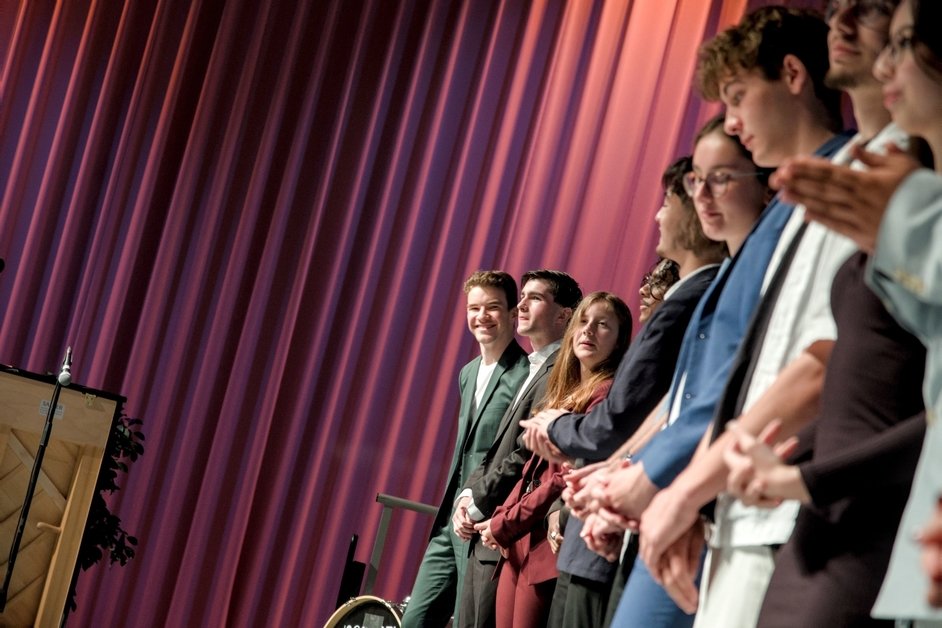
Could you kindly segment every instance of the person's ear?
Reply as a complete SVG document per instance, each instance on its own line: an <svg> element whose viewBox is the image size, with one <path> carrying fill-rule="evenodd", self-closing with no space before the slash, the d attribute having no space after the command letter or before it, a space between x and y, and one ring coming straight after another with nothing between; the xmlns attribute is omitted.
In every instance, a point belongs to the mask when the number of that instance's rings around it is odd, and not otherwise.
<svg viewBox="0 0 942 628"><path fill-rule="evenodd" d="M781 79L785 84L791 94L798 95L809 82L810 78L805 64L796 56L792 54L786 54L783 59L781 71Z"/></svg>

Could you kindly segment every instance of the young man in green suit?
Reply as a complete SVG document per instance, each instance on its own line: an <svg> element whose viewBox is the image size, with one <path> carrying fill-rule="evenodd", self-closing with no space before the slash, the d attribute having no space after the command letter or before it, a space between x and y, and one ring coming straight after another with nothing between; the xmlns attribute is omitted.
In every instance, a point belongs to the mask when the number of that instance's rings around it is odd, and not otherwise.
<svg viewBox="0 0 942 628"><path fill-rule="evenodd" d="M461 590L468 557L468 545L454 533L451 518L459 488L465 485L470 475L481 463L496 438L501 419L529 372L529 363L525 352L514 339L515 334L517 285L512 276L500 271L477 271L469 277L464 286L467 297L467 318L468 328L479 344L481 355L462 368L459 377L460 403L457 440L449 471L447 484L432 530L432 535L422 561L402 623L403 628L445 626L453 614L457 614L456 601L457 591Z"/></svg>

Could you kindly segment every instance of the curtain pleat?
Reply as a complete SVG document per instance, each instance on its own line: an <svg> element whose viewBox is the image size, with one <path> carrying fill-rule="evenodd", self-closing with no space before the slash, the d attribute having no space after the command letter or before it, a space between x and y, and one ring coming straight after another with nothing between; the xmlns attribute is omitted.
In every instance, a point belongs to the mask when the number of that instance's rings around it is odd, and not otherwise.
<svg viewBox="0 0 942 628"><path fill-rule="evenodd" d="M311 0L256 2L249 0L24 0L0 4L0 251L8 266L0 278L0 360L34 371L55 370L67 345L75 347L75 381L128 396L127 413L144 419L145 452L108 502L142 544L128 567L98 566L80 576L73 625L318 626L332 613L350 537L360 535L357 559L366 562L381 518L377 492L437 504L456 439L457 371L476 351L465 323L462 280L477 268L504 268L516 276L537 266L567 269L587 290L610 289L635 306L637 285L653 259L661 171L686 151L697 126L717 108L701 102L691 87L698 43L761 2L741 0ZM400 511L393 515L375 593L397 601L409 593L430 528L430 517Z"/></svg>

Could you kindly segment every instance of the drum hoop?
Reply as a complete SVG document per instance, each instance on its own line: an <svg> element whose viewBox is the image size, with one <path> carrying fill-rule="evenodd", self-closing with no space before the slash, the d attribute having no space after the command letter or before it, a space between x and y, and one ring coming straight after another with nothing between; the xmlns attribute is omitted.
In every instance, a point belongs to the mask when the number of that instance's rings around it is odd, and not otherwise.
<svg viewBox="0 0 942 628"><path fill-rule="evenodd" d="M361 595L354 598L351 598L337 609L328 619L324 628L336 628L347 615L356 608L368 603L378 603L387 608L395 619L395 624L397 628L401 628L401 616L396 607L388 601L373 595Z"/></svg>

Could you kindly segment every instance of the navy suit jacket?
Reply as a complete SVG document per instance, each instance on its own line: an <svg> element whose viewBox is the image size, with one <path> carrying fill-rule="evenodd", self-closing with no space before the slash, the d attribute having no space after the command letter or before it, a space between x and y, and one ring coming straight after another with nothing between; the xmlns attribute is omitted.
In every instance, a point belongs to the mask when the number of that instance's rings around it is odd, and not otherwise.
<svg viewBox="0 0 942 628"><path fill-rule="evenodd" d="M549 425L549 438L568 456L594 461L608 457L629 438L669 390L686 328L701 298L717 274L718 266L702 270L687 280L661 305L644 325L622 360L607 398L586 414L563 415ZM610 582L617 566L588 549L580 536L583 522L571 516L567 521L557 565L560 571L599 582Z"/></svg>

